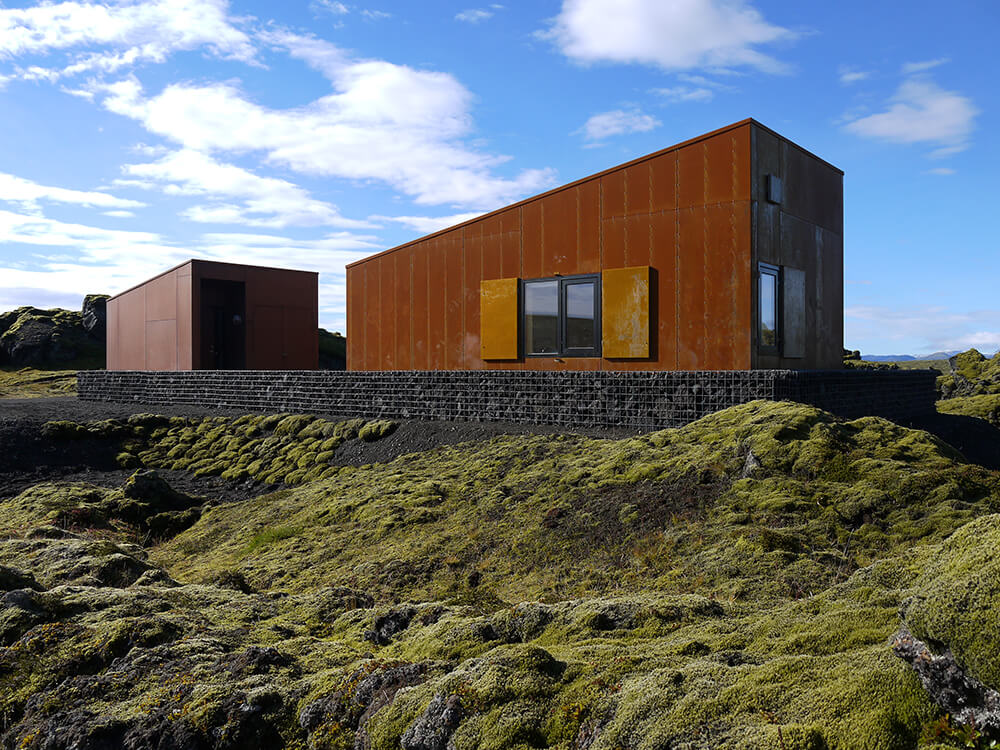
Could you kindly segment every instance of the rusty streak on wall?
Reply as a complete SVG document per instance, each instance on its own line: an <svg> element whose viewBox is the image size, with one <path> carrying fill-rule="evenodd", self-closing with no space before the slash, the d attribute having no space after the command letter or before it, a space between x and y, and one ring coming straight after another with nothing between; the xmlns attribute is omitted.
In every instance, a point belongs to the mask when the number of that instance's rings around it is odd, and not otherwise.
<svg viewBox="0 0 1000 750"><path fill-rule="evenodd" d="M752 120L746 120L351 264L347 268L348 335L347 356L349 370L599 369L618 370L735 370L762 367L839 367L842 305L842 173ZM482 280L594 273L632 266L651 266L649 357L612 360L599 357L530 358L511 361L481 359L479 289ZM815 300L809 318L822 333L823 342L811 344L804 359L768 362L756 356L754 327L756 260L778 263L805 257L813 260L806 268ZM788 220L781 205L765 212L771 231L754 225L765 168L786 179L786 191L801 191L789 200ZM782 159L757 158L754 148L779 149ZM777 242L776 251L755 252L755 242ZM814 180L823 184L819 197L808 196Z"/></svg>
<svg viewBox="0 0 1000 750"><path fill-rule="evenodd" d="M107 370L173 370L216 369L216 363L210 362L202 339L203 291L215 284L241 290L241 325L231 330L241 330L243 349L235 354L240 356L241 366L221 369L315 369L318 365L318 273L196 260L190 260L110 299L108 303Z"/></svg>

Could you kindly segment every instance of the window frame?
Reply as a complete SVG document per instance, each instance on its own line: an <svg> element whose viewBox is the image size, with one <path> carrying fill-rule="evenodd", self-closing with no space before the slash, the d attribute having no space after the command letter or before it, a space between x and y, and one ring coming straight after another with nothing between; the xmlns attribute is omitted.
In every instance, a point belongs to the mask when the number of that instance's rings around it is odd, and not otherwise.
<svg viewBox="0 0 1000 750"><path fill-rule="evenodd" d="M755 323L755 333L757 340L758 351L763 354L780 356L781 350L782 324L782 275L780 266L759 261L758 266L757 291L757 313ZM766 275L774 278L774 333L775 343L771 346L762 342L762 334L763 312L761 294L761 278Z"/></svg>
<svg viewBox="0 0 1000 750"><path fill-rule="evenodd" d="M560 358L601 357L601 278L599 274L581 274L566 276L556 276L521 280L519 290L519 346L524 358L546 358L553 359ZM530 353L526 348L527 328L525 305L527 295L526 286L532 283L558 281L557 293L558 297L557 312L557 351L546 353ZM568 317L567 289L570 285L592 283L594 291L594 347L579 347L571 349L567 347L566 332Z"/></svg>

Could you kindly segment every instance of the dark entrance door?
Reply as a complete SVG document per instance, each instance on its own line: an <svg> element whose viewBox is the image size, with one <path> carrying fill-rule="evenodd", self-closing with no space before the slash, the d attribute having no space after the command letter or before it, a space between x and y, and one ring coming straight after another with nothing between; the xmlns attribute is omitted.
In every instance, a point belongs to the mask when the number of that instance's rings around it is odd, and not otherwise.
<svg viewBox="0 0 1000 750"><path fill-rule="evenodd" d="M246 363L245 283L241 282L203 279L201 283L201 369L245 369Z"/></svg>

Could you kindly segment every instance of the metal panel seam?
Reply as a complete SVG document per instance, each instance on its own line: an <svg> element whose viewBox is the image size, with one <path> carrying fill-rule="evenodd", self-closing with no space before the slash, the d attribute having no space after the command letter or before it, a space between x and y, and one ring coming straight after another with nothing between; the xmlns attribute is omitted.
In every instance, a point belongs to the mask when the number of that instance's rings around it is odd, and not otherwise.
<svg viewBox="0 0 1000 750"><path fill-rule="evenodd" d="M701 349L698 353L701 366L705 366L707 353L710 345L708 341L708 320L710 312L709 295L709 285L705 282L706 270L711 267L709 262L708 235L709 210L708 195L710 186L709 177L709 158L708 141L702 143L702 154L703 174L702 179L703 193L701 206L702 220L702 257L701 261L702 279L701 291L702 295L702 327L700 339Z"/></svg>
<svg viewBox="0 0 1000 750"><path fill-rule="evenodd" d="M409 336L409 369L416 370L415 359L414 324L413 320L414 316L415 279L414 274L414 257L415 253L411 252L408 259L409 283L409 318L408 322Z"/></svg>
<svg viewBox="0 0 1000 750"><path fill-rule="evenodd" d="M465 343L467 332L466 307L466 259L465 255L466 251L466 230L464 227L460 232L461 244L460 249L461 271L460 297L461 301L461 335L459 341L460 353L460 362L463 369L468 369L466 361L466 350Z"/></svg>
<svg viewBox="0 0 1000 750"><path fill-rule="evenodd" d="M679 366L679 338L678 334L680 314L680 288L679 259L680 251L679 246L680 242L679 189L679 176L680 168L679 161L675 163L674 174L675 183L674 188L675 193L674 210L675 216L674 227L675 231L674 246L675 259L673 275L674 279L674 317L672 329L675 353L674 358L675 366Z"/></svg>
<svg viewBox="0 0 1000 750"><path fill-rule="evenodd" d="M603 271L605 267L605 256L604 249L605 245L604 238L604 180L597 180L598 192L598 210L599 244L599 268ZM603 356L599 361L599 368L603 371L606 367Z"/></svg>

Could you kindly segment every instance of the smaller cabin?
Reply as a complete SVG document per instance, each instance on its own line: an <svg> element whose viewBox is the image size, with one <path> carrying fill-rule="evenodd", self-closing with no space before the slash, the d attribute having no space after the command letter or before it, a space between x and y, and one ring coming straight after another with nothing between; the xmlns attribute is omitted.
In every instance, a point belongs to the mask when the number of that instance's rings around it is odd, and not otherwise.
<svg viewBox="0 0 1000 750"><path fill-rule="evenodd" d="M198 370L273 370L318 369L318 273L191 259L109 299L107 306L107 370L151 371Z"/></svg>

